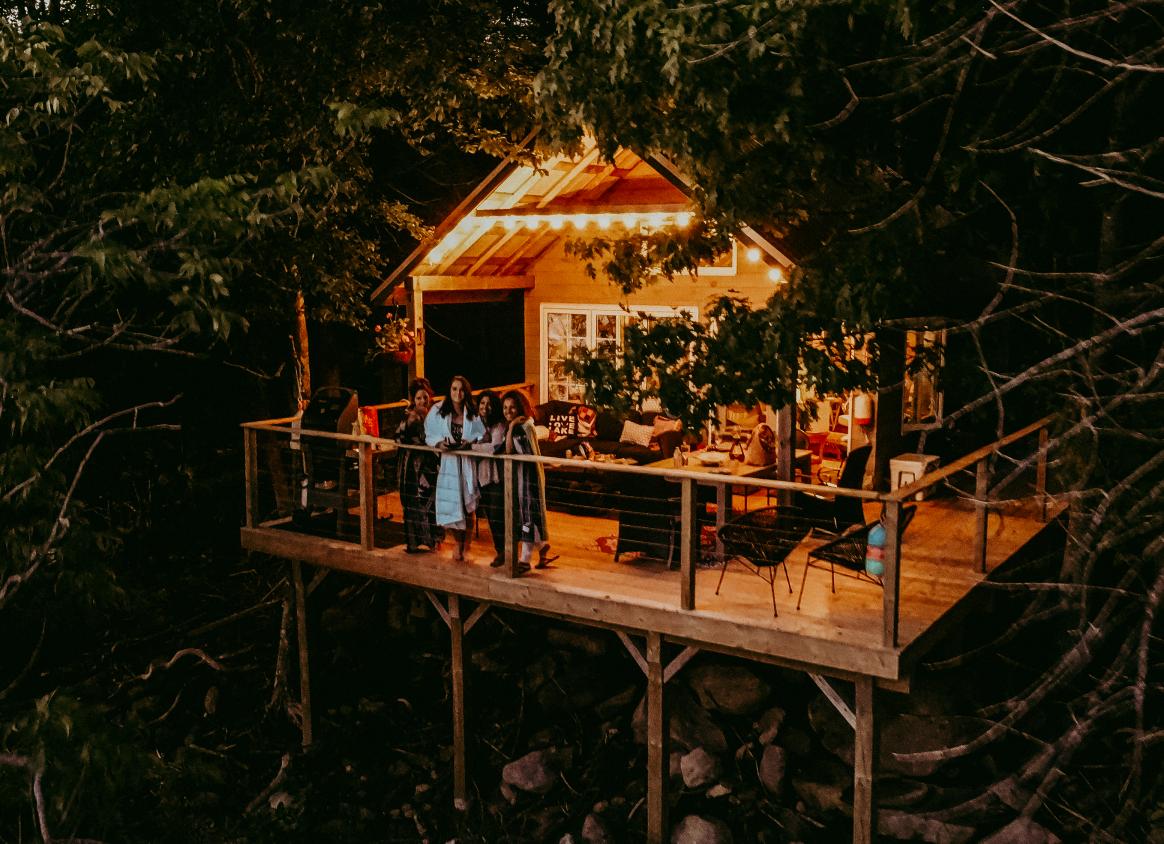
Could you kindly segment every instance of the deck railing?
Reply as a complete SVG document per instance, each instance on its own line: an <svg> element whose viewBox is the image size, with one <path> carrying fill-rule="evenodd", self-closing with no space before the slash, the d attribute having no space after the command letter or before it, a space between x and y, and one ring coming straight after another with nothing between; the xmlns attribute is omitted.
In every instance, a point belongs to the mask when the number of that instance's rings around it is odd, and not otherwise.
<svg viewBox="0 0 1164 844"><path fill-rule="evenodd" d="M679 580L678 607L688 611L696 608L696 576L701 554L700 504L716 498L715 525L720 528L731 514L735 500L742 497L743 507L759 492L785 502L795 493L826 494L882 504L880 519L885 529L881 646L891 649L898 646L899 603L902 556L902 507L914 497L946 485L974 505L975 535L970 564L986 571L988 513L1001 502L997 493L1033 469L1033 488L1046 516L1048 419L1040 420L962 457L904 487L888 493L696 471L527 455L494 455L460 452L476 459L500 461L505 511L504 570L511 578L521 576L516 525L517 465L538 463L549 470L566 470L571 486L546 482L551 495L563 496L581 481L603 482L622 477L655 478L678 486L677 545ZM435 451L427 447L399 443L389 438L302 430L283 419L244 424L245 464L245 526L292 528L293 516L303 508L304 448L315 448L315 460L332 460L327 474L335 480L327 505L336 513L335 538L353 542L369 552L376 548L377 497L395 492L393 466L384 460L405 451ZM610 518L637 506L632 496L613 495L602 502L576 499L570 507ZM1037 433L1037 450L1021 458L1008 457L1003 450ZM991 487L992 465L1004 457L1012 469ZM956 484L972 470L975 480L973 495L957 489ZM660 532L674 530L673 526L660 526ZM357 515L353 525L349 523L353 509ZM714 553L724 554L721 543Z"/></svg>

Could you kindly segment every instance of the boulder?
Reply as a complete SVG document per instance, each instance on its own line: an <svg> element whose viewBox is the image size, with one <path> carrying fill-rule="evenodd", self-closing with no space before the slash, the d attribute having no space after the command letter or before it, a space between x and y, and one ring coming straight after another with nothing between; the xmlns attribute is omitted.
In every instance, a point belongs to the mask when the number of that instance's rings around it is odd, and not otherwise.
<svg viewBox="0 0 1164 844"><path fill-rule="evenodd" d="M716 818L693 815L687 815L674 826L671 837L672 844L731 844L732 840L731 831L727 824Z"/></svg>
<svg viewBox="0 0 1164 844"><path fill-rule="evenodd" d="M781 707L771 707L764 712L756 723L755 728L758 734L760 743L766 745L772 743L778 734L786 714Z"/></svg>
<svg viewBox="0 0 1164 844"><path fill-rule="evenodd" d="M699 788L715 781L720 773L720 761L701 747L698 747L681 757L680 767L684 784L689 788Z"/></svg>
<svg viewBox="0 0 1164 844"><path fill-rule="evenodd" d="M681 761L684 755L682 752L671 752L669 755L669 766L668 770L670 779L675 780L682 779L682 772Z"/></svg>
<svg viewBox="0 0 1164 844"><path fill-rule="evenodd" d="M764 748L759 765L759 776L761 783L770 794L778 794L783 784L786 768L786 752L783 748L773 745L769 745Z"/></svg>
<svg viewBox="0 0 1164 844"><path fill-rule="evenodd" d="M803 769L795 776L791 778L792 789L808 807L818 813L839 812L851 815L851 794L847 794L852 783L852 772L839 762L831 757L819 755L808 759L803 764Z"/></svg>
<svg viewBox="0 0 1164 844"><path fill-rule="evenodd" d="M877 812L877 828L880 836L899 840L928 842L928 844L963 844L974 839L975 831L973 827L963 826L891 809L882 809Z"/></svg>
<svg viewBox="0 0 1164 844"><path fill-rule="evenodd" d="M709 798L717 798L729 795L732 793L732 788L724 783L718 783L706 792L706 796Z"/></svg>
<svg viewBox="0 0 1164 844"><path fill-rule="evenodd" d="M628 685L619 692L597 704L595 710L600 718L608 719L624 711L634 705L637 691L633 685Z"/></svg>
<svg viewBox="0 0 1164 844"><path fill-rule="evenodd" d="M1005 826L993 834L982 840L981 844L1060 844L1061 839L1049 830L1029 818L1020 817Z"/></svg>
<svg viewBox="0 0 1164 844"><path fill-rule="evenodd" d="M581 833L582 841L588 844L609 844L614 840L608 827L596 813L589 813L584 820Z"/></svg>
<svg viewBox="0 0 1164 844"><path fill-rule="evenodd" d="M687 668L686 684L693 690L703 708L732 715L746 715L758 710L770 696L771 688L768 683L746 667L741 665L710 663Z"/></svg>
<svg viewBox="0 0 1164 844"><path fill-rule="evenodd" d="M596 657L606 655L611 638L608 633L600 633L581 628L572 628L550 627L546 632L546 639L550 644L590 655Z"/></svg>
<svg viewBox="0 0 1164 844"><path fill-rule="evenodd" d="M667 695L668 734L675 747L688 751L701 746L710 753L723 754L727 752L727 742L724 733L714 722L710 716L683 687L677 687ZM636 743L646 744L646 700L644 696L633 714L632 722Z"/></svg>
<svg viewBox="0 0 1164 844"><path fill-rule="evenodd" d="M530 793L545 794L553 788L559 776L552 750L543 749L533 751L503 767L502 782L514 789Z"/></svg>

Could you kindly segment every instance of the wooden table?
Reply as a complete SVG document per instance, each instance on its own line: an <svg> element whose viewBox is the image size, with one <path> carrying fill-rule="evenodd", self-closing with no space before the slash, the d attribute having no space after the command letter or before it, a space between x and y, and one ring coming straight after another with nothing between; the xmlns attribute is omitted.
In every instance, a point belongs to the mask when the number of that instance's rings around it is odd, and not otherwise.
<svg viewBox="0 0 1164 844"><path fill-rule="evenodd" d="M725 478L771 478L775 472L777 464L750 465L740 461L729 461L723 464L707 465L698 462L699 452L691 452L688 465L680 467L685 470ZM731 482L715 483L716 495L716 558L722 560L724 552L723 542L719 537L719 530L724 524L730 511L730 491L732 487ZM806 460L811 460L811 451L806 449L796 449L794 459L794 466ZM674 459L670 457L646 465L650 468L675 468Z"/></svg>

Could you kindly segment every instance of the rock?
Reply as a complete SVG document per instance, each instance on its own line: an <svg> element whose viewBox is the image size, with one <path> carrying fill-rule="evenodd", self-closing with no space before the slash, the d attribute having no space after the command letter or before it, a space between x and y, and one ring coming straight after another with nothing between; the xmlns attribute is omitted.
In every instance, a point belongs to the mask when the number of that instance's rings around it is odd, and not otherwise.
<svg viewBox="0 0 1164 844"><path fill-rule="evenodd" d="M618 693L597 704L595 711L600 718L607 719L624 711L634 704L637 693L636 688L632 685L628 685Z"/></svg>
<svg viewBox="0 0 1164 844"><path fill-rule="evenodd" d="M676 824L672 831L671 840L672 844L731 844L732 838L730 828L722 820L696 815L688 815Z"/></svg>
<svg viewBox="0 0 1164 844"><path fill-rule="evenodd" d="M284 791L277 791L268 797L268 805L272 810L289 809L293 804L294 800L288 792Z"/></svg>
<svg viewBox="0 0 1164 844"><path fill-rule="evenodd" d="M937 771L947 760L909 760L898 758L898 754L907 754L953 747L967 742L984 732L990 726L983 720L966 716L922 716L902 714L887 718L880 724L878 767L880 771L911 777L926 777ZM853 765L853 731L823 695L814 699L809 707L809 721L825 748L849 765Z"/></svg>
<svg viewBox="0 0 1164 844"><path fill-rule="evenodd" d="M502 773L503 783L521 791L540 794L545 794L552 789L559 777L552 750L535 750L504 766Z"/></svg>
<svg viewBox="0 0 1164 844"><path fill-rule="evenodd" d="M606 825L598 815L591 813L586 816L583 823L581 835L582 841L588 844L609 844L613 840L609 830Z"/></svg>
<svg viewBox="0 0 1164 844"><path fill-rule="evenodd" d="M879 835L889 838L908 841L922 841L931 844L963 844L974 839L975 831L973 827L952 824L891 809L882 809L877 812L877 826Z"/></svg>
<svg viewBox="0 0 1164 844"><path fill-rule="evenodd" d="M517 800L517 793L507 783L503 782L500 786L500 792L503 798L511 805L515 804Z"/></svg>
<svg viewBox="0 0 1164 844"><path fill-rule="evenodd" d="M669 778L673 780L682 779L682 772L681 761L684 755L682 752L671 752L669 755Z"/></svg>
<svg viewBox="0 0 1164 844"><path fill-rule="evenodd" d="M577 840L572 833L568 832L560 838L558 844L577 844Z"/></svg>
<svg viewBox="0 0 1164 844"><path fill-rule="evenodd" d="M709 753L722 754L728 752L726 737L710 716L683 687L677 687L668 694L668 736L676 747L689 751L697 747L704 747ZM646 701L644 696L633 714L632 722L636 743L646 744Z"/></svg>
<svg viewBox="0 0 1164 844"><path fill-rule="evenodd" d="M770 744L775 740L786 715L785 711L779 707L771 707L762 714L755 726L759 736L760 743L765 745Z"/></svg>
<svg viewBox="0 0 1164 844"><path fill-rule="evenodd" d="M981 844L1060 844L1061 839L1048 829L1028 818L1020 817L1005 826L993 834L982 840Z"/></svg>
<svg viewBox="0 0 1164 844"><path fill-rule="evenodd" d="M713 756L701 747L698 747L681 757L680 766L684 783L688 788L700 788L716 780L720 773L720 764L717 758Z"/></svg>
<svg viewBox="0 0 1164 844"><path fill-rule="evenodd" d="M911 761L897 758L897 754L905 754L947 748L966 743L984 732L990 725L981 719L964 716L921 716L904 714L890 717L881 725L879 764L882 770L913 777L924 777L932 774L945 764L945 760L927 761Z"/></svg>
<svg viewBox="0 0 1164 844"><path fill-rule="evenodd" d="M732 793L732 788L724 783L718 783L706 792L706 796L713 799L728 795Z"/></svg>
<svg viewBox="0 0 1164 844"><path fill-rule="evenodd" d="M546 640L553 645L584 653L594 657L606 655L611 638L608 633L601 634L581 628L567 628L551 627L546 632Z"/></svg>
<svg viewBox="0 0 1164 844"><path fill-rule="evenodd" d="M759 765L759 776L761 783L770 794L778 794L782 787L786 769L786 752L783 748L773 745L765 746Z"/></svg>
<svg viewBox="0 0 1164 844"><path fill-rule="evenodd" d="M711 663L688 668L686 678L687 685L693 690L702 706L707 709L733 715L746 715L759 709L772 692L769 684L749 669L740 665Z"/></svg>
<svg viewBox="0 0 1164 844"><path fill-rule="evenodd" d="M794 726L783 728L780 734L780 743L793 755L802 757L810 755L813 751L812 739L808 732L800 728Z"/></svg>
<svg viewBox="0 0 1164 844"><path fill-rule="evenodd" d="M804 770L791 778L792 789L810 808L818 813L824 813L836 811L851 815L850 799L846 799L846 790L851 786L852 772L839 762L831 757L819 755L815 757L810 757L804 765Z"/></svg>

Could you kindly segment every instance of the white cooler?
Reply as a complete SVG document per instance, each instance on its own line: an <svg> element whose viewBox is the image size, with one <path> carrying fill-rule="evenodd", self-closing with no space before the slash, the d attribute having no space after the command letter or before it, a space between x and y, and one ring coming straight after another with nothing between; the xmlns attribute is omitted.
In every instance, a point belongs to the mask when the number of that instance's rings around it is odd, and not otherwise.
<svg viewBox="0 0 1164 844"><path fill-rule="evenodd" d="M890 471L891 491L910 485L928 472L932 471L938 467L940 460L939 456L914 453L907 453L891 458L889 462ZM924 499L926 492L922 491L915 496L915 501Z"/></svg>

